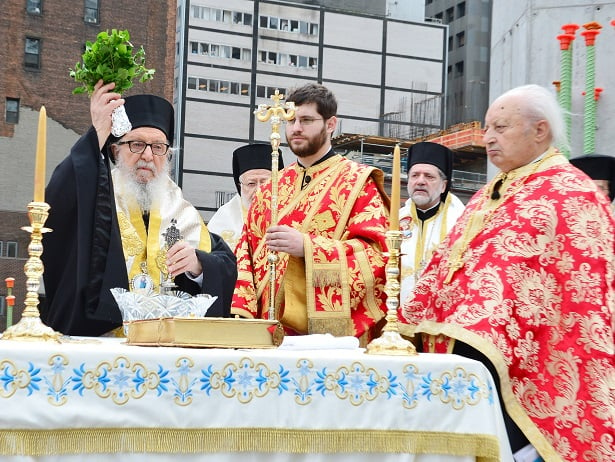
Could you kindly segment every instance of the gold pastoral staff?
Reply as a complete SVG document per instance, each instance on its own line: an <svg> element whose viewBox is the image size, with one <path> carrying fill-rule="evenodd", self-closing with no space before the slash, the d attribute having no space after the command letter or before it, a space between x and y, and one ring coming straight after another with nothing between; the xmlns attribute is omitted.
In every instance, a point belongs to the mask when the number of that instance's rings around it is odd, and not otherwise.
<svg viewBox="0 0 615 462"><path fill-rule="evenodd" d="M44 202L45 175L46 163L46 110L44 106L41 106L39 117L35 165L34 180L34 196L33 198L34 202Z"/></svg>

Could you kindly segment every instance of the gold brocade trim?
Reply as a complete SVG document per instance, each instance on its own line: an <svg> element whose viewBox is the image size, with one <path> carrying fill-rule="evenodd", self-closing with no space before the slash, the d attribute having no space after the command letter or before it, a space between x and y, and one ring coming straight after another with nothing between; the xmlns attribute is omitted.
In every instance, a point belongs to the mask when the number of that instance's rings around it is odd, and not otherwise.
<svg viewBox="0 0 615 462"><path fill-rule="evenodd" d="M179 429L153 428L75 428L70 429L36 430L0 430L0 455L7 456L29 455L36 456L79 454L146 453L176 453L181 454L235 452L283 453L298 454L323 453L394 453L443 454L456 456L475 455L478 462L495 462L500 460L498 439L491 435L436 432L418 432L395 430L309 430L262 428Z"/></svg>
<svg viewBox="0 0 615 462"><path fill-rule="evenodd" d="M506 364L501 352L488 340L458 325L437 323L433 321L422 321L414 330L414 334L419 333L433 335L444 335L468 344L485 355L496 369L500 384L500 398L503 402L507 412L538 452L541 457L549 461L561 461L560 456L534 423L525 411L514 395Z"/></svg>
<svg viewBox="0 0 615 462"><path fill-rule="evenodd" d="M127 257L133 257L143 252L145 248L143 241L140 238L136 230L132 226L127 216L122 212L118 212L117 216L124 250Z"/></svg>
<svg viewBox="0 0 615 462"><path fill-rule="evenodd" d="M351 246L356 259L356 263L360 271L364 278L364 283L366 288L364 301L367 312L372 319L377 322L386 316L382 309L382 301L376 297L376 291L377 285L369 258L367 254L368 250L365 249L361 243L355 240L350 240L345 243ZM349 290L349 281L345 287ZM384 261L381 261L381 265L384 266ZM348 270L345 275L348 277Z"/></svg>

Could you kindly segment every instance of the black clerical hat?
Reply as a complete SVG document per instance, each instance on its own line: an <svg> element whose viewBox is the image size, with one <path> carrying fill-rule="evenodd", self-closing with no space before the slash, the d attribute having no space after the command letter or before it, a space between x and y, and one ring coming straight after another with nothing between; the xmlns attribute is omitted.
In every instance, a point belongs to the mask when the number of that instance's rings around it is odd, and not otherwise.
<svg viewBox="0 0 615 462"><path fill-rule="evenodd" d="M141 127L153 127L159 129L165 133L170 144L172 144L174 136L174 109L170 102L163 98L154 95L144 94L126 97L124 106L133 129Z"/></svg>
<svg viewBox="0 0 615 462"><path fill-rule="evenodd" d="M615 157L598 154L590 154L570 159L571 164L578 168L588 175L591 178L595 180L609 180L609 197L612 202L615 198Z"/></svg>
<svg viewBox="0 0 615 462"><path fill-rule="evenodd" d="M420 142L412 145L408 150L407 169L408 173L414 164L430 164L435 166L441 170L446 176L447 180L446 188L444 192L441 196L441 200L444 201L450 189L453 169L453 152L449 149L441 144L430 142Z"/></svg>
<svg viewBox="0 0 615 462"><path fill-rule="evenodd" d="M264 169L271 170L272 164L272 145L265 143L254 143L245 145L238 148L233 152L233 159L232 164L234 180L238 191L240 193L240 188L239 177L247 171L257 169ZM284 167L281 148L277 150L279 153L278 162L278 166L280 170Z"/></svg>

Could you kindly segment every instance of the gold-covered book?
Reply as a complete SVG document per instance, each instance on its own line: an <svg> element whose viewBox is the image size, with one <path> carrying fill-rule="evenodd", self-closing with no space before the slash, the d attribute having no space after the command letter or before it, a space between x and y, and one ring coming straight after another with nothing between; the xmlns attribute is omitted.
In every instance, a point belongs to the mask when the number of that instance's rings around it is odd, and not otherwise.
<svg viewBox="0 0 615 462"><path fill-rule="evenodd" d="M164 346L214 348L276 348L281 344L284 337L284 330L279 321L235 318L203 318L172 317L132 321L127 323L127 344L145 346Z"/></svg>

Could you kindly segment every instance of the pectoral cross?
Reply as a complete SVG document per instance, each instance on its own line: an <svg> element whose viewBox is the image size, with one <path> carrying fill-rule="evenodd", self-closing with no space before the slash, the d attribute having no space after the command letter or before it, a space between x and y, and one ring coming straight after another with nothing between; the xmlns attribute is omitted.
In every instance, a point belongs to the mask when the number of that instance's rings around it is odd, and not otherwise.
<svg viewBox="0 0 615 462"><path fill-rule="evenodd" d="M166 256L167 252L172 246L183 238L179 230L176 226L177 220L173 218L170 225L162 235L165 241L164 247L159 251L157 260L158 266L164 275L164 280L160 286L160 294L170 294L177 287L174 283L169 273L166 263Z"/></svg>
<svg viewBox="0 0 615 462"><path fill-rule="evenodd" d="M170 225L162 235L165 239L165 246L167 250L169 249L176 243L183 238L179 230L176 226L177 220L173 218Z"/></svg>

